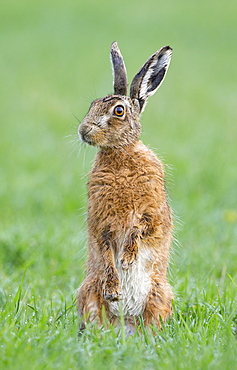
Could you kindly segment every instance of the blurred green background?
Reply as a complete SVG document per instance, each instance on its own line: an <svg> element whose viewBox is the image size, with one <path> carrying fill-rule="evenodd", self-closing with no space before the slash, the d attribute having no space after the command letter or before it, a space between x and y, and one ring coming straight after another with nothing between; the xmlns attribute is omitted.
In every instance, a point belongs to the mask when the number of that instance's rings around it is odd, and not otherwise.
<svg viewBox="0 0 237 370"><path fill-rule="evenodd" d="M236 247L237 229L236 163L237 153L237 107L236 28L237 10L236 1L180 1L170 0L163 2L153 0L121 1L52 1L2 0L0 4L0 204L0 271L2 315L12 315L11 308L19 302L33 306L36 296L40 308L46 307L46 316L58 306L72 295L83 278L86 253L86 177L97 149L81 145L77 137L78 120L82 120L92 100L112 92L112 76L109 55L110 44L116 39L124 57L130 81L150 55L162 46L169 45L173 48L173 58L164 84L149 101L141 120L143 128L142 140L153 149L167 163L167 185L175 215L176 235L171 261L170 280L179 301L190 301L195 291L202 291L212 284L214 294L221 286L222 292L236 279L237 253ZM19 283L25 292L24 300L11 300L19 291ZM236 289L232 299L236 302Z"/></svg>

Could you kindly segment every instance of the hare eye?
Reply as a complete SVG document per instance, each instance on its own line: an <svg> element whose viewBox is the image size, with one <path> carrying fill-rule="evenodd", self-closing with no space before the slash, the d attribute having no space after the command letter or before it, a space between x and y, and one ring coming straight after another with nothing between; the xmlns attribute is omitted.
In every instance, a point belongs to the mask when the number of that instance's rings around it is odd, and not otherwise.
<svg viewBox="0 0 237 370"><path fill-rule="evenodd" d="M122 115L123 117L124 111L124 107L120 105L119 105L115 107L114 110L114 114L121 117Z"/></svg>

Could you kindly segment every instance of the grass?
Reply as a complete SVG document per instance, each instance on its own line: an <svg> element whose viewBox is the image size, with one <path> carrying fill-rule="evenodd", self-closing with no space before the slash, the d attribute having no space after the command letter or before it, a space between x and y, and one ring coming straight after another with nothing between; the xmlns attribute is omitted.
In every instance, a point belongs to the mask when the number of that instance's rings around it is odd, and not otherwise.
<svg viewBox="0 0 237 370"><path fill-rule="evenodd" d="M236 6L233 0L226 4L209 0L197 2L169 1L160 4L154 0L130 2L91 1L82 3L74 0L65 1L8 1L0 2L0 95L1 99L0 198L0 369L157 369L235 369L237 365L237 250L236 145L237 129L235 45L236 41ZM114 39L118 41L125 59L130 80L149 56L162 45L169 44L174 48L173 59L163 87L150 100L142 117L143 131L142 139L162 157L167 165L167 183L172 206L176 216L176 240L171 258L170 279L175 293L174 316L160 333L144 330L132 337L118 337L112 328L101 330L92 327L78 340L78 320L75 302L75 292L84 276L84 265L86 258L86 177L96 150L85 146L81 147L77 139L77 119L81 120L88 109L91 100L111 92L112 82L108 48Z"/></svg>

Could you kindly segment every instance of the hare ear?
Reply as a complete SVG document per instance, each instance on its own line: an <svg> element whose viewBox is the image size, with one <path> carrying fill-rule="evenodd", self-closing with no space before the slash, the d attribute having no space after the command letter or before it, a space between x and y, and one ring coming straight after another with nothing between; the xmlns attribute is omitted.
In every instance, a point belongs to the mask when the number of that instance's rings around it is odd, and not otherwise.
<svg viewBox="0 0 237 370"><path fill-rule="evenodd" d="M117 42L113 42L113 43L110 50L112 66L113 66L114 84L114 94L117 95L126 95L127 93L127 75L125 65L120 50L119 50Z"/></svg>
<svg viewBox="0 0 237 370"><path fill-rule="evenodd" d="M153 95L161 84L165 76L171 60L172 50L169 46L163 47L151 56L136 75L131 83L130 94L131 99L138 99L140 107L140 113L145 107L145 103L149 96Z"/></svg>

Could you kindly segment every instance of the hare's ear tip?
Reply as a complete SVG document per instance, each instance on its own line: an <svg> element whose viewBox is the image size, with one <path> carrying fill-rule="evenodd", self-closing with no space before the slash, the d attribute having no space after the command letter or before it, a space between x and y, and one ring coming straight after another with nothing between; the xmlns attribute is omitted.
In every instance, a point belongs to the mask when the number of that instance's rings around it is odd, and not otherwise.
<svg viewBox="0 0 237 370"><path fill-rule="evenodd" d="M168 52L172 53L173 49L172 47L168 46L164 46L162 49L165 51L170 51Z"/></svg>
<svg viewBox="0 0 237 370"><path fill-rule="evenodd" d="M114 49L118 49L118 45L117 41L113 41L115 42L112 42L111 46L111 50Z"/></svg>
<svg viewBox="0 0 237 370"><path fill-rule="evenodd" d="M155 53L158 55L158 59L159 59L163 56L165 55L169 58L171 58L173 50L170 46L165 46L163 47Z"/></svg>

